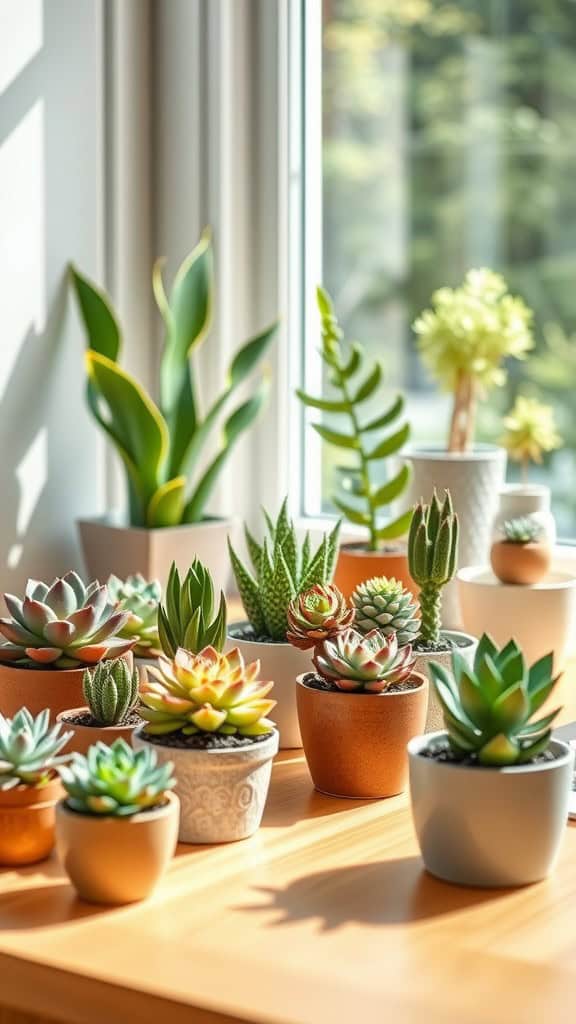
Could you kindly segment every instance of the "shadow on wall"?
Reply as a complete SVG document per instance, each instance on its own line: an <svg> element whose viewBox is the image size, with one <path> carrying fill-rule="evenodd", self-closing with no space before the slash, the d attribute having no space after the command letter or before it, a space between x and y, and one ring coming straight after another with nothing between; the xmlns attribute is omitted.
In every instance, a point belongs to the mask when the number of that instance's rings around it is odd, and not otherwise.
<svg viewBox="0 0 576 1024"><path fill-rule="evenodd" d="M43 578L81 566L73 520L98 508L97 439L83 404L82 336L75 318L67 314L66 264L71 257L96 273L98 237L98 119L101 90L95 6L65 0L56 5L40 0L31 0L25 5L8 5L0 46L0 275L2 281L0 355L0 590L20 591L28 575Z"/></svg>

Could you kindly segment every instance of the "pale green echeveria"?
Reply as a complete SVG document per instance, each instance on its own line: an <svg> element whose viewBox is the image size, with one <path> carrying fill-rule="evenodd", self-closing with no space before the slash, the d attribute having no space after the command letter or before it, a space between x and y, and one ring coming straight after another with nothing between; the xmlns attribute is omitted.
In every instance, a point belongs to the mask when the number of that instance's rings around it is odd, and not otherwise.
<svg viewBox="0 0 576 1024"><path fill-rule="evenodd" d="M47 708L35 717L25 708L21 708L11 720L0 714L0 790L8 790L20 785L41 786L47 784L55 773L55 768L69 758L65 756L58 756L73 735L71 731L62 732L62 723L50 726L50 713Z"/></svg>
<svg viewBox="0 0 576 1024"><path fill-rule="evenodd" d="M128 614L127 620L121 631L120 636L135 640L133 652L136 657L149 658L158 657L161 652L158 630L158 608L161 597L161 586L158 580L148 581L139 573L128 576L124 581L112 574L107 582L110 599L121 610Z"/></svg>
<svg viewBox="0 0 576 1024"><path fill-rule="evenodd" d="M110 747L100 742L90 747L86 756L74 752L70 765L60 767L60 776L67 795L66 804L73 810L86 815L103 816L131 816L144 810L158 806L165 802L167 792L176 785L172 762L158 764L157 754L153 747L148 745L136 752L124 740L118 739Z"/></svg>

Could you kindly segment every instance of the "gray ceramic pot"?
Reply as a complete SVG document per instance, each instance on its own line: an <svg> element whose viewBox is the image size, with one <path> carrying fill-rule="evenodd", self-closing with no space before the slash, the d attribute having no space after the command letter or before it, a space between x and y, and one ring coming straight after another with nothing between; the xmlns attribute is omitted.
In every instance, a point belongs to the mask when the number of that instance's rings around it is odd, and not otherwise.
<svg viewBox="0 0 576 1024"><path fill-rule="evenodd" d="M551 741L550 749L555 755L555 761L504 768L484 768L444 763L422 755L422 751L444 734L436 733L418 737L408 743L412 813L417 836L425 866L430 873L451 883L483 887L503 887L524 885L544 879L553 869L566 826L574 763L574 751L566 744L557 740Z"/></svg>
<svg viewBox="0 0 576 1024"><path fill-rule="evenodd" d="M449 669L451 665L452 651L435 652L430 654L415 651L416 659L413 671L426 675L430 683L428 709L425 730L427 732L435 732L444 728L443 713L433 685L429 668L429 662L434 661ZM456 631L442 630L442 636L463 645L456 648L468 665L472 666L478 642L475 637L465 633Z"/></svg>

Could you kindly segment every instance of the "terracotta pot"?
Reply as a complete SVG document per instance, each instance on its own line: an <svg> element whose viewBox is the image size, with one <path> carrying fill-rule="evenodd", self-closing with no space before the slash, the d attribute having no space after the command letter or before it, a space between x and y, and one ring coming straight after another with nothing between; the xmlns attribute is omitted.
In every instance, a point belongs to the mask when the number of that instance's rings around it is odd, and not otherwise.
<svg viewBox="0 0 576 1024"><path fill-rule="evenodd" d="M173 793L168 793L166 804L156 809L124 817L86 815L70 810L62 800L56 808L56 834L58 854L70 880L81 898L94 903L118 904L135 902L146 898L155 887L173 855L176 847L179 821L179 800Z"/></svg>
<svg viewBox="0 0 576 1024"><path fill-rule="evenodd" d="M48 857L54 845L55 833L55 805L64 793L60 780L56 778L43 787L22 785L9 790L0 790L0 864L6 866L15 866L35 863Z"/></svg>
<svg viewBox="0 0 576 1024"><path fill-rule="evenodd" d="M140 572L147 580L158 579L165 590L171 565L174 560L180 572L185 574L195 557L199 557L202 562L211 572L216 594L221 590L226 591L230 568L226 539L235 524L232 519L207 519L201 523L150 529L125 526L111 516L78 521L85 563L90 577L105 580L113 573L123 579L133 573Z"/></svg>
<svg viewBox="0 0 576 1024"><path fill-rule="evenodd" d="M315 788L328 795L360 799L390 797L403 791L407 785L408 771L407 743L425 728L428 696L428 682L425 676L415 672L411 678L418 681L418 686L411 690L378 694L361 694L313 689L304 685L302 675L297 680L297 706L305 754Z"/></svg>
<svg viewBox="0 0 576 1024"><path fill-rule="evenodd" d="M451 668L452 651L431 652L429 653L416 650L415 655L414 671L425 675L429 681L429 698L425 729L426 733L440 730L444 728L444 720L443 713L430 677L429 665L430 661L434 661L447 668ZM441 634L444 638L458 643L457 649L468 665L472 666L478 643L476 638L468 634L456 631L443 630Z"/></svg>
<svg viewBox="0 0 576 1024"><path fill-rule="evenodd" d="M348 600L358 585L373 577L380 576L393 577L400 581L407 589L417 596L418 590L409 573L407 553L405 547L400 547L387 551L371 551L361 544L342 545L339 550L336 568L334 576L334 582Z"/></svg>
<svg viewBox="0 0 576 1024"><path fill-rule="evenodd" d="M492 546L490 556L491 565L495 574L501 582L510 584L529 585L539 583L549 571L552 554L550 546L544 542L516 543L508 541L496 541Z"/></svg>
<svg viewBox="0 0 576 1024"><path fill-rule="evenodd" d="M0 664L0 713L12 718L21 707L25 707L35 716L47 707L53 716L63 711L80 706L84 700L82 680L86 666L78 668L61 670L46 668L24 668L6 664ZM132 656L129 652L123 656L132 666Z"/></svg>
<svg viewBox="0 0 576 1024"><path fill-rule="evenodd" d="M88 726L79 725L66 720L66 716L72 716L89 712L89 708L84 706L60 712L57 716L57 721L63 723L63 731L73 731L73 736L63 749L63 753L77 752L85 755L90 747L99 741L109 746L116 740L122 738L130 745L133 732L138 723L134 725Z"/></svg>

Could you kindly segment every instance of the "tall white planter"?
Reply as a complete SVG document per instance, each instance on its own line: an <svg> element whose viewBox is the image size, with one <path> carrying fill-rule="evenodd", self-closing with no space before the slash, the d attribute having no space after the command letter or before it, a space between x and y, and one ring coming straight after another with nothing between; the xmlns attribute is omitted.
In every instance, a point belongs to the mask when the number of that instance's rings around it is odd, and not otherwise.
<svg viewBox="0 0 576 1024"><path fill-rule="evenodd" d="M446 452L442 447L429 445L409 450L406 457L414 468L408 494L409 503L413 504L422 499L428 502L434 489L441 493L446 489L450 490L455 511L459 517L459 566L486 564L488 560L492 525L498 505L499 493L504 481L506 468L506 453L503 449L487 445L478 445L471 451L463 454ZM462 626L457 589L454 581L443 590L443 626L448 629L458 629Z"/></svg>

